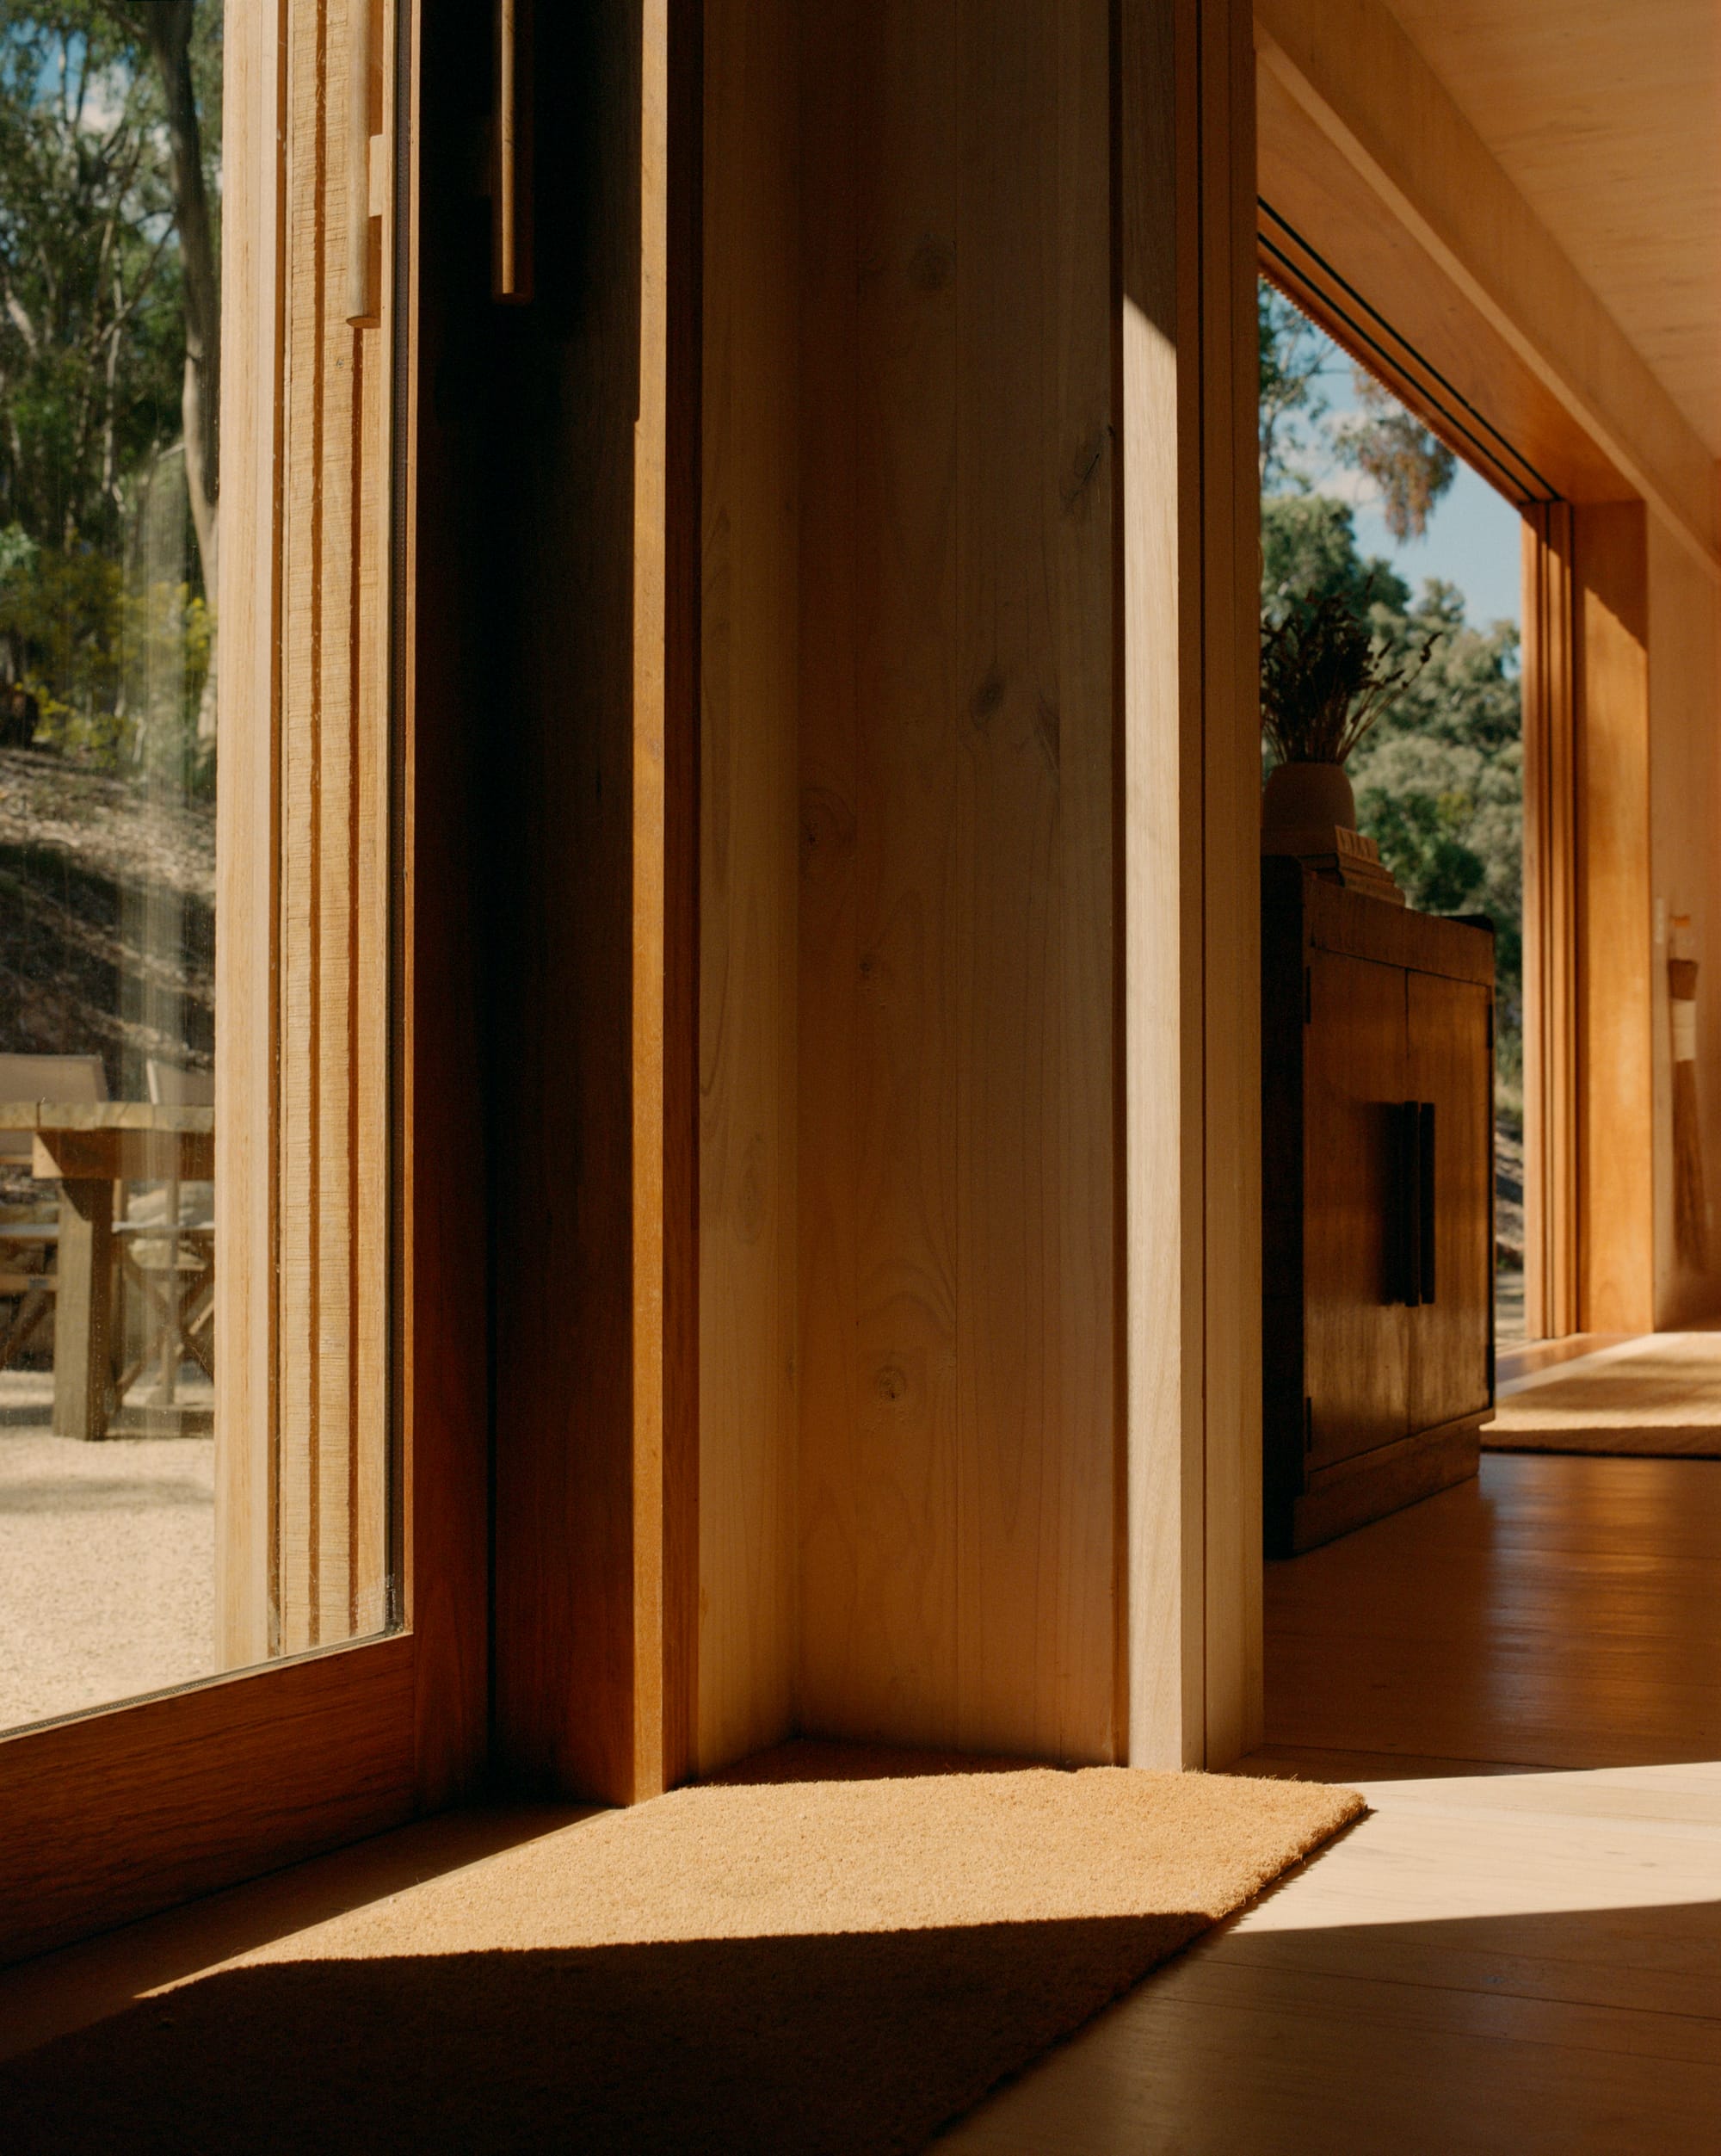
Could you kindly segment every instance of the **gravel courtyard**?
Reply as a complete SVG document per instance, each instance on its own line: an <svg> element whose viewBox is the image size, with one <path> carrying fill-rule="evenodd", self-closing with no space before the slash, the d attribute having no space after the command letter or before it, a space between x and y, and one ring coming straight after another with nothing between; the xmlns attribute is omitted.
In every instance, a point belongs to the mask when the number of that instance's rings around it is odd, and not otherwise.
<svg viewBox="0 0 1721 2156"><path fill-rule="evenodd" d="M213 1667L213 1440L113 1437L96 1444L53 1436L48 1428L52 1374L0 1371L0 1731L208 1676Z"/></svg>

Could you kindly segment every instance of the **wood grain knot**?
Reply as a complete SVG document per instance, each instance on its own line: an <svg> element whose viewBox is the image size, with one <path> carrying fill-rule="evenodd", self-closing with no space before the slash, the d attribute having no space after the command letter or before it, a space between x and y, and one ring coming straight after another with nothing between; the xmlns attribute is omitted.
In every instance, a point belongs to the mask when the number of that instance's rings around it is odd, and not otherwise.
<svg viewBox="0 0 1721 2156"><path fill-rule="evenodd" d="M952 282L955 271L955 252L950 243L931 234L921 238L910 259L909 272L910 282L919 291L932 293L943 289Z"/></svg>
<svg viewBox="0 0 1721 2156"><path fill-rule="evenodd" d="M1060 777L1061 721L1058 707L1042 694L1037 698L1034 714L1034 737L1044 757L1049 774L1055 781Z"/></svg>
<svg viewBox="0 0 1721 2156"><path fill-rule="evenodd" d="M1083 499L1105 457L1113 433L1110 424L1101 423L1083 442L1075 459L1069 482L1062 490L1062 505L1066 513L1072 511Z"/></svg>
<svg viewBox="0 0 1721 2156"><path fill-rule="evenodd" d="M881 1366L876 1376L876 1389L882 1399L893 1403L901 1399L909 1390L909 1381L906 1374L899 1365L891 1362Z"/></svg>
<svg viewBox="0 0 1721 2156"><path fill-rule="evenodd" d="M971 713L976 726L984 726L1001 707L1005 700L1006 685L996 668L989 670L971 699Z"/></svg>
<svg viewBox="0 0 1721 2156"><path fill-rule="evenodd" d="M841 795L825 788L809 788L802 793L800 812L800 857L802 878L814 883L830 877L852 852L855 837L854 819L849 806Z"/></svg>
<svg viewBox="0 0 1721 2156"><path fill-rule="evenodd" d="M755 1133L746 1149L737 1195L736 1220L737 1240L748 1245L757 1242L764 1231L768 1210L768 1166L765 1136L761 1133Z"/></svg>

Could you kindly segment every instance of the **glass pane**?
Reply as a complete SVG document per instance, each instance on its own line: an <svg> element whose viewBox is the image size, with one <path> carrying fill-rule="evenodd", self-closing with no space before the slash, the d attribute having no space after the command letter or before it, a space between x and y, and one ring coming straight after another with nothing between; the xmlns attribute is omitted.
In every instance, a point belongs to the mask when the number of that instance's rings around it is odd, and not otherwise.
<svg viewBox="0 0 1721 2156"><path fill-rule="evenodd" d="M1381 644L1401 662L1427 649L1428 663L1349 759L1360 831L1372 839L1410 906L1428 913L1489 917L1496 931L1495 1312L1498 1340L1521 1341L1524 1327L1523 967L1522 958L1523 749L1521 676L1521 522L1519 510L1428 433L1402 404L1263 279L1260 286L1263 606L1270 611L1290 591L1317 599L1336 592L1369 618Z"/></svg>
<svg viewBox="0 0 1721 2156"><path fill-rule="evenodd" d="M385 9L368 0L294 0L287 23L299 73L312 54L324 95L298 100L299 127L225 129L277 170L224 170L224 70L259 28L214 0L115 9L94 0L31 7L0 3L0 1730L102 1705L385 1627L389 1621L386 1240L388 376L380 217L363 226L371 308L355 323L340 304L353 226L340 213L382 158ZM275 528L231 511L235 467L256 446L219 437L222 369L259 368L252 407L287 414L279 449L290 481ZM278 693L231 698L219 602L274 551L279 565ZM273 312L223 317L222 229L284 187L289 261ZM243 1155L266 1163L236 1230L225 1164ZM294 623L290 596L314 547L311 577L340 581ZM228 1093L235 1024L267 1041ZM327 683L292 679L305 635L316 637ZM264 1284L266 1323L242 1325L246 1281ZM256 956L232 1002L232 940ZM328 508L344 534L340 562L320 536ZM317 803L312 831L288 803L293 789ZM271 1367L241 1369L262 1332ZM341 96L354 58L366 79Z"/></svg>

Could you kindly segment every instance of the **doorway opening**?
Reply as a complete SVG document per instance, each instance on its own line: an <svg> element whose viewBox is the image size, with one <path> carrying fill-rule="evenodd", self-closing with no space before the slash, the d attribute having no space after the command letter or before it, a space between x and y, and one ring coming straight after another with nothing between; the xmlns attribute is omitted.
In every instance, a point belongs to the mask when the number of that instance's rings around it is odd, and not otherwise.
<svg viewBox="0 0 1721 2156"><path fill-rule="evenodd" d="M1425 914L1488 919L1495 935L1493 1312L1496 1343L1514 1347L1527 1340L1524 945L1525 769L1522 678L1522 512L1264 276L1259 283L1263 623L1270 623L1291 603L1338 596L1372 630L1377 648L1409 676L1348 760L1360 832L1373 842L1409 908Z"/></svg>
<svg viewBox="0 0 1721 2156"><path fill-rule="evenodd" d="M1577 801L1571 680L1573 510L1490 460L1460 454L1462 429L1431 427L1342 343L1264 279L1259 287L1263 622L1300 598L1345 597L1395 663L1421 666L1348 760L1359 825L1415 913L1489 918L1494 932L1492 1329L1499 1351L1577 1331L1576 1263L1549 1253L1576 1240L1574 1180L1558 1172L1571 1130L1550 1127L1576 1083L1571 1049L1577 905L1572 886ZM1253 1767L1389 1781L1713 1757L1712 1702L1694 1713L1672 1677L1689 1653L1689 1617L1677 1605L1666 1556L1716 1501L1701 1461L1490 1449L1468 1468L1388 1486L1387 1467L1439 1437L1415 1412L1414 1347L1409 1438L1376 1446L1381 1493L1337 1528L1339 1476L1360 1480L1309 1376L1305 1513L1270 1551L1264 1583L1266 1743ZM1626 1572L1656 1583L1632 1617L1641 1678L1622 1708L1589 1641L1608 1622L1605 1582ZM1340 1328L1326 1309L1319 1319L1372 1387L1371 1412L1390 1387L1393 1323ZM1379 1081L1356 1070L1369 1029L1354 1011L1317 1076L1343 1064L1349 1092L1396 1103L1427 1081ZM1311 1157L1354 1146L1363 1122L1315 1132L1318 1104L1348 1090L1310 1079ZM1397 1155L1387 1153L1386 1301L1416 1302L1391 1282ZM1319 950L1289 1028L1323 1018ZM1358 1237L1358 1219L1330 1216L1321 1230ZM1348 955L1327 961L1329 975L1368 972ZM1453 1283L1443 1247L1439 1301Z"/></svg>

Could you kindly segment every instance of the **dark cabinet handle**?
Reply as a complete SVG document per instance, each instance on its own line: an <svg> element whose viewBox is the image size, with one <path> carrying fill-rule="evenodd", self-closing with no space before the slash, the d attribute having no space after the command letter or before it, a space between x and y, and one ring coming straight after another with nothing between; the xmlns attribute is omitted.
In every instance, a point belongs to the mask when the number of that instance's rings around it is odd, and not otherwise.
<svg viewBox="0 0 1721 2156"><path fill-rule="evenodd" d="M493 176L493 294L499 302L526 303L533 297L533 135L532 0L496 0L496 110L494 126L495 170Z"/></svg>
<svg viewBox="0 0 1721 2156"><path fill-rule="evenodd" d="M1398 1294L1394 1298L1412 1307L1434 1302L1436 1286L1435 1110L1434 1103L1404 1102L1397 1111L1397 1175L1399 1232L1397 1261Z"/></svg>

